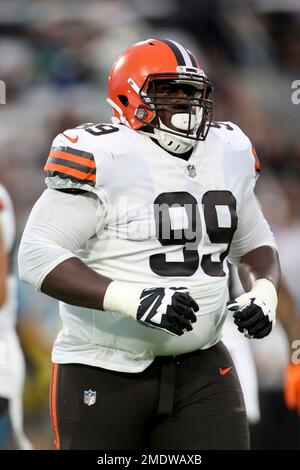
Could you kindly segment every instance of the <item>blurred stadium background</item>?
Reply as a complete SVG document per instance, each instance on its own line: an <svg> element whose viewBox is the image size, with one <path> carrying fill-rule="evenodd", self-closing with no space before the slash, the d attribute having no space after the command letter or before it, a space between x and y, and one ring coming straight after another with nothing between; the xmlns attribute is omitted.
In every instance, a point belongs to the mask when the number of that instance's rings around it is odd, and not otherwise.
<svg viewBox="0 0 300 470"><path fill-rule="evenodd" d="M300 311L300 249L300 152L299 131L300 105L292 101L293 82L300 79L300 0L185 0L86 0L0 0L0 79L6 83L6 104L0 105L0 179L12 196L15 206L19 240L30 210L44 188L43 167L52 140L59 131L87 122L110 122L110 107L105 103L107 74L115 57L130 44L151 37L168 37L182 42L196 54L215 86L214 99L215 104L214 119L236 122L251 139L261 160L263 170L257 188L257 193L278 240L283 272ZM51 345L59 327L58 309L55 302L20 283L19 288L19 332L26 358L27 376L24 397L26 432L36 449L49 449L53 447L48 411L48 394ZM255 448L300 448L300 424L296 414L285 409L282 398L282 379L290 348L279 326L272 337L254 346L261 393L262 421L255 426ZM8 445L14 449L13 441Z"/></svg>

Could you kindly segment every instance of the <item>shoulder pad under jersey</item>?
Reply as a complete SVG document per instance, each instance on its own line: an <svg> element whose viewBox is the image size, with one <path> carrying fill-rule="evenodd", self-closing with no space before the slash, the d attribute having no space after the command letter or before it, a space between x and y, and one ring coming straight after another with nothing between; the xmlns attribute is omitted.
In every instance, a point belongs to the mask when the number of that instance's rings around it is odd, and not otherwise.
<svg viewBox="0 0 300 470"><path fill-rule="evenodd" d="M259 175L261 167L256 151L247 135L235 124L231 122L219 122L213 121L208 135L208 138L220 140L226 145L230 146L233 150L241 152L242 156L245 160L245 164L248 165L250 170L253 175L257 177Z"/></svg>

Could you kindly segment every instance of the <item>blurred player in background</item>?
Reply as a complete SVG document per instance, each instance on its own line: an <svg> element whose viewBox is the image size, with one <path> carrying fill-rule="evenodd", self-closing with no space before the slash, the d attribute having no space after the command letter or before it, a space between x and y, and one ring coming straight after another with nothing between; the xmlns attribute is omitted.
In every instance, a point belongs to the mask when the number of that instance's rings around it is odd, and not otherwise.
<svg viewBox="0 0 300 470"><path fill-rule="evenodd" d="M258 422L260 418L260 414L258 390L258 381L255 363L251 349L250 340L238 332L234 323L234 319L231 313L229 313L224 324L222 340L228 349L233 359L239 378L244 396L247 415L249 423L253 424ZM232 299L242 294L244 290L238 275L237 269L234 265L229 264L230 277L229 278L229 297Z"/></svg>
<svg viewBox="0 0 300 470"><path fill-rule="evenodd" d="M278 300L278 306L279 318L287 336L288 340L288 357L289 361L284 376L284 397L286 405L290 410L295 410L300 416L300 321L295 302L284 278L281 278Z"/></svg>
<svg viewBox="0 0 300 470"><path fill-rule="evenodd" d="M9 434L7 423L8 416L17 447L23 450L31 450L31 445L23 431L23 387L25 375L25 366L24 359L15 329L17 309L17 298L16 288L17 280L11 273L11 258L15 237L15 219L11 200L7 192L4 187L0 184L0 424L2 421L2 426L0 426L0 447L5 448L9 443Z"/></svg>
<svg viewBox="0 0 300 470"><path fill-rule="evenodd" d="M285 371L281 379L283 391L281 401L278 401L276 414L266 404L268 397L264 399L263 413L261 417L260 404L259 385L256 367L256 362L264 364L269 360L272 365L273 361L271 355L272 351L260 349L260 345L238 334L231 315L228 315L223 328L223 341L229 350L237 370L244 396L247 415L251 428L252 443L259 448L300 448L299 432L296 419L287 413L283 415L283 409L284 403L288 410L296 411L300 416L300 355L295 354L295 350L300 344L300 325L295 302L283 276L281 276L278 298L277 316L280 323L274 328L277 333L283 329L287 341L287 362L285 366ZM243 294L243 289L235 266L230 265L230 280L229 285L230 299ZM269 425L272 421L268 411L272 412L273 420L277 421L276 415L280 414L278 420L283 419L285 424L289 424L289 430L294 429L295 436L291 438L282 434L278 440L278 429ZM254 356L253 349L258 351ZM275 346L278 339L275 338ZM267 339L265 343L271 343ZM269 401L273 400L269 396ZM276 440L277 444L273 445Z"/></svg>
<svg viewBox="0 0 300 470"><path fill-rule="evenodd" d="M300 449L300 328L299 315L295 299L287 282L287 278L282 276L280 284L278 299L278 320L271 342L267 338L264 345L251 341L252 350L257 370L260 387L259 394L259 400L261 411L261 419L255 426L251 427L251 436L254 449Z"/></svg>

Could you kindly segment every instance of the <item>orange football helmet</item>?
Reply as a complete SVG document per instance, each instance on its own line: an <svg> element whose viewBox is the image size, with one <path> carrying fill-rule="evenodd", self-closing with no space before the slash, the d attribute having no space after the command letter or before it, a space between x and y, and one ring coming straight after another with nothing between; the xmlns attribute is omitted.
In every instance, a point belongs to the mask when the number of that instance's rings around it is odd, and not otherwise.
<svg viewBox="0 0 300 470"><path fill-rule="evenodd" d="M213 87L195 58L188 49L174 41L166 39L149 39L131 46L117 58L110 71L108 82L108 102L113 108L115 118L122 123L137 130L146 125L164 131L165 129L160 126L159 119L155 119L158 110L165 106L174 106L174 96L163 96L155 95L155 83L174 83L191 85L200 91L197 96L181 98L189 117L187 121L191 122L191 117L196 108L201 111L197 124L197 129L188 125L186 130L182 132L168 129L168 132L178 136L196 140L204 140L210 127L213 106L210 96Z"/></svg>

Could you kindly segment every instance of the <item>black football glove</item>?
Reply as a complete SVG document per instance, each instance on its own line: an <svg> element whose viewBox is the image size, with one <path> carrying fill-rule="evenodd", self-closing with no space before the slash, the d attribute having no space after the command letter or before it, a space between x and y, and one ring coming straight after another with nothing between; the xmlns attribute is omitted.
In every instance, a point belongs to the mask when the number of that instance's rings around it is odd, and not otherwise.
<svg viewBox="0 0 300 470"><path fill-rule="evenodd" d="M274 286L268 279L259 279L253 285L252 290L227 303L228 310L233 311L234 322L237 326L240 332L250 339L254 338L259 339L269 335L276 321L277 294Z"/></svg>
<svg viewBox="0 0 300 470"><path fill-rule="evenodd" d="M239 331L245 335L249 339L255 338L257 339L262 338L270 334L272 327L272 321L270 321L268 314L264 313L266 310L263 306L257 305L256 299L252 298L249 303L250 304L240 309L233 302L232 306L229 302L228 309L235 312L233 315L234 319L234 322L237 326Z"/></svg>
<svg viewBox="0 0 300 470"><path fill-rule="evenodd" d="M199 306L189 294L185 288L160 288L147 288L143 290L140 299L140 304L137 311L136 319L148 326L151 326L175 335L181 336L186 331L193 330L192 323L196 322L197 318L194 312L199 311Z"/></svg>

